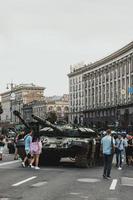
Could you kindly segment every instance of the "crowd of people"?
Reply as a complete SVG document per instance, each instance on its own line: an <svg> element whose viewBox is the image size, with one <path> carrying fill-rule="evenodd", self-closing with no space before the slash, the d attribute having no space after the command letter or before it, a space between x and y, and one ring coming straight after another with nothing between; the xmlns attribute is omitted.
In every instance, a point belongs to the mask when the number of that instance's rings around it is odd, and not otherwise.
<svg viewBox="0 0 133 200"><path fill-rule="evenodd" d="M128 166L133 165L133 137L126 135L128 136L123 135L120 133L116 136L118 137L114 137L111 135L111 131L109 128L106 132L106 135L101 139L101 143L103 155L104 163L103 178L108 179L112 178L111 177L110 175L111 173L112 162L114 157L114 153L116 156L116 167L119 169L117 170L122 170L122 166L124 162L124 157L126 157L126 162Z"/></svg>
<svg viewBox="0 0 133 200"><path fill-rule="evenodd" d="M38 165L39 163L39 159L42 149L42 144L41 142L39 133L32 130L30 130L29 133L24 136L24 133L21 134L21 137L24 137L25 154L25 156L22 162L22 166L25 167L27 162L29 167L37 169L40 169ZM15 152L16 152L15 156L16 156L18 152L17 153L18 149L17 151L17 145L16 148ZM20 139L20 136L18 136L18 139Z"/></svg>
<svg viewBox="0 0 133 200"><path fill-rule="evenodd" d="M12 146L14 149L14 160L18 160L19 157L17 144L18 140L23 139L24 139L24 154L25 156L22 162L22 166L25 167L27 165L32 168L39 169L40 169L38 165L39 163L39 159L42 149L42 144L41 142L39 133L35 131L31 130L26 134L24 130L17 134L13 141ZM0 135L0 159L1 161L3 157L3 153L4 147L6 142L5 142L6 137L4 135Z"/></svg>
<svg viewBox="0 0 133 200"><path fill-rule="evenodd" d="M120 170L122 169L124 161L123 163L124 158L126 158L126 164L129 166L133 165L133 136L125 135L123 135L120 133L117 134L117 137L112 136L112 133L110 129L108 129L105 134L101 139L101 145L103 154L104 166L103 174L103 178L110 179L111 169L112 165L112 161L114 157L115 154L116 158L116 167ZM42 149L42 144L40 138L40 136L38 132L32 130L28 130L30 131L26 135L25 131L21 131L21 133L17 134L17 135L14 140L14 145L15 151L14 156L14 160L17 160L19 156L18 154L17 141L21 139L24 139L24 146L25 156L22 162L22 166L24 167L27 165L32 168L39 169L39 160ZM4 136L0 134L0 160L2 160L3 150L5 145Z"/></svg>
<svg viewBox="0 0 133 200"><path fill-rule="evenodd" d="M41 153L42 147L42 143L41 143L39 134L35 132L34 131L34 134L32 130L30 130L29 134L27 134L24 138L25 147L25 151L26 155L22 163L22 166L25 167L25 163L28 161L29 166L32 168L39 169L38 162L39 164L39 158Z"/></svg>

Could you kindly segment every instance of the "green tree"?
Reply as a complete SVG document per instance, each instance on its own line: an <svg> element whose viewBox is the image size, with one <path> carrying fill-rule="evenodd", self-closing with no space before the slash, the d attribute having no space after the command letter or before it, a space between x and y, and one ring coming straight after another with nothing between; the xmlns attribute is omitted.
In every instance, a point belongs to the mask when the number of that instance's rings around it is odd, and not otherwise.
<svg viewBox="0 0 133 200"><path fill-rule="evenodd" d="M57 121L57 117L56 112L52 111L50 112L49 112L47 120L51 122L51 123L55 123Z"/></svg>
<svg viewBox="0 0 133 200"><path fill-rule="evenodd" d="M0 114L4 113L3 112L3 110L1 104L0 105Z"/></svg>

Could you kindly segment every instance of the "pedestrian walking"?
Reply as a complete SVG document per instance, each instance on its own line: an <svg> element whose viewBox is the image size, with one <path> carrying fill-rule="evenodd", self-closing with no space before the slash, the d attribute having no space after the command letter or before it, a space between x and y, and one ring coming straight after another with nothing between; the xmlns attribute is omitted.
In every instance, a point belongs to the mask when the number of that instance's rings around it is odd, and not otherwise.
<svg viewBox="0 0 133 200"><path fill-rule="evenodd" d="M111 178L110 173L111 175L112 162L113 156L115 145L115 141L113 137L111 135L111 131L109 128L106 132L106 136L103 137L101 141L102 148L104 161L104 167L103 174L103 178L108 179L110 179Z"/></svg>
<svg viewBox="0 0 133 200"><path fill-rule="evenodd" d="M41 142L39 133L35 132L34 132L31 145L30 148L31 153L32 157L32 159L30 165L32 169L34 167L33 164L34 162L35 167L35 169L40 169L38 165L39 163L39 158L42 151L42 143Z"/></svg>
<svg viewBox="0 0 133 200"><path fill-rule="evenodd" d="M26 156L23 161L22 164L22 165L24 168L28 159L28 163L30 163L31 155L30 151L30 147L32 140L32 135L33 131L31 129L29 133L30 134L28 134L24 137L25 151Z"/></svg>
<svg viewBox="0 0 133 200"><path fill-rule="evenodd" d="M14 145L15 151L14 156L14 160L18 160L19 157L18 152L17 144L18 140L19 140L23 138L24 138L25 134L25 132L23 129L21 132L17 134L14 140Z"/></svg>
<svg viewBox="0 0 133 200"><path fill-rule="evenodd" d="M127 162L127 163L129 167L132 163L133 165L133 137L132 136L128 136L128 145L126 150Z"/></svg>
<svg viewBox="0 0 133 200"><path fill-rule="evenodd" d="M0 135L0 160L2 160L3 156L3 152L5 144L6 143L2 140L4 140L4 136L2 135Z"/></svg>
<svg viewBox="0 0 133 200"><path fill-rule="evenodd" d="M123 138L121 134L118 134L118 137L115 142L116 152L116 166L118 169L119 170L123 169L122 168L122 160L123 154L125 151L125 147L127 147L127 141L124 139Z"/></svg>

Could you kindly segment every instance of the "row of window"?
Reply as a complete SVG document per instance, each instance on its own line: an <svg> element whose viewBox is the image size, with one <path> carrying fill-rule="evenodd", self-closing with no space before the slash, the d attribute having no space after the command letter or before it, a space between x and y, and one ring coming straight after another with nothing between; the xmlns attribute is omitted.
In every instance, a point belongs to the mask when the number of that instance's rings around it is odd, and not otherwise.
<svg viewBox="0 0 133 200"><path fill-rule="evenodd" d="M131 60L131 57L130 59L125 61L126 62L122 62L118 64L117 63L113 65L113 69L112 66L110 69L108 65L106 69L102 68L101 71L97 71L95 70L93 74L89 74L91 79L93 75L94 76L97 78L102 76L103 74L106 75L107 79L109 78L109 73L110 75L111 80L114 73L115 78L117 76L119 77L122 72L122 75L127 74L129 73L129 69L130 67L130 72L131 74L133 71L133 56Z"/></svg>
<svg viewBox="0 0 133 200"><path fill-rule="evenodd" d="M70 85L74 84L74 85L78 83L81 83L82 81L82 77L80 76L78 77L76 77L72 79L70 79Z"/></svg>
<svg viewBox="0 0 133 200"><path fill-rule="evenodd" d="M115 79L117 78L110 80L110 81L104 78L103 79L99 78L99 83L97 78L95 83L95 79L86 80L84 83L84 88L93 87L96 85L97 87L97 85L101 85L105 84L103 85L115 82L120 81L124 79L127 79L128 81L129 77L129 76L124 77L126 76L124 76L120 78ZM130 79L133 83L133 75L132 76L131 74Z"/></svg>

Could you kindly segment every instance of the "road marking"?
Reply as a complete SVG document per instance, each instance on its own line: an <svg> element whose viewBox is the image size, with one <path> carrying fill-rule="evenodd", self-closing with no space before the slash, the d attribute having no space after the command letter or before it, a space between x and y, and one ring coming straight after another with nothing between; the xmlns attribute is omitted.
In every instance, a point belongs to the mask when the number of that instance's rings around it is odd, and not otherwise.
<svg viewBox="0 0 133 200"><path fill-rule="evenodd" d="M88 199L88 196L80 196L80 198Z"/></svg>
<svg viewBox="0 0 133 200"><path fill-rule="evenodd" d="M32 187L39 187L43 185L46 185L47 184L46 180L45 182L39 182L35 184L32 185Z"/></svg>
<svg viewBox="0 0 133 200"><path fill-rule="evenodd" d="M9 200L9 198L0 198L0 200Z"/></svg>
<svg viewBox="0 0 133 200"><path fill-rule="evenodd" d="M112 184L111 182L110 190L115 190L117 183L118 180L117 179L113 179Z"/></svg>
<svg viewBox="0 0 133 200"><path fill-rule="evenodd" d="M18 161L12 161L1 163L0 162L0 166L3 166L13 164L20 162L20 160L16 160Z"/></svg>
<svg viewBox="0 0 133 200"><path fill-rule="evenodd" d="M80 195L82 193L70 192L72 193L68 193L71 195Z"/></svg>
<svg viewBox="0 0 133 200"><path fill-rule="evenodd" d="M121 184L125 186L133 186L133 178L123 177L121 179Z"/></svg>
<svg viewBox="0 0 133 200"><path fill-rule="evenodd" d="M84 178L80 179L77 179L77 181L82 182L91 183L100 182L100 179L90 178Z"/></svg>
<svg viewBox="0 0 133 200"><path fill-rule="evenodd" d="M31 177L22 181L19 182L12 185L13 186L18 186L24 183L36 178L38 176L35 176Z"/></svg>

